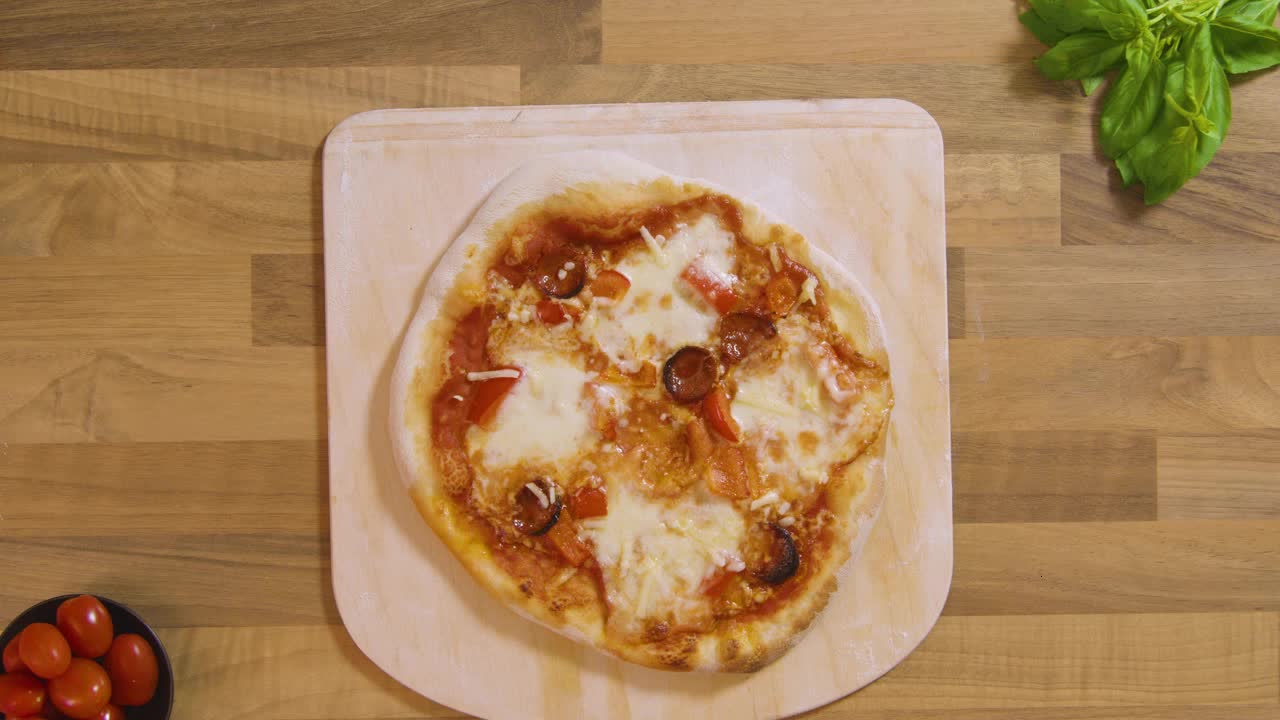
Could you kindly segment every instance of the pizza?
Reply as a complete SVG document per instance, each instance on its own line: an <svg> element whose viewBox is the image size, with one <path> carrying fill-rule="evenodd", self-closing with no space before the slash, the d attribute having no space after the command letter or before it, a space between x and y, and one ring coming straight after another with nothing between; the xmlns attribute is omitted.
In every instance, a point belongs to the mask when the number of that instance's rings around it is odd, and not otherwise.
<svg viewBox="0 0 1280 720"><path fill-rule="evenodd" d="M884 441L893 400L882 328L875 305L850 272L764 211L705 182L678 178L619 154L588 152L551 156L523 166L499 185L432 271L393 376L391 434L401 472L418 511L478 583L518 612L574 639L625 660L660 669L750 671L760 669L794 645L826 604L840 569L859 551L884 497Z"/></svg>

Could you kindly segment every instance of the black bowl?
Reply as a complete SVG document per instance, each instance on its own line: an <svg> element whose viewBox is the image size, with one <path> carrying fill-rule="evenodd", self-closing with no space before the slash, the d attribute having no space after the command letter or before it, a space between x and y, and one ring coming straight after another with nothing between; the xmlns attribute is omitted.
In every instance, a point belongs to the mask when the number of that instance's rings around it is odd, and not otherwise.
<svg viewBox="0 0 1280 720"><path fill-rule="evenodd" d="M145 706L123 708L129 720L169 720L172 708L174 693L174 683L171 662L156 633L130 608L103 596L96 596L110 613L116 634L133 633L146 639L157 657L159 672L156 694ZM61 603L78 595L64 595L40 602L17 616L0 635L0 649L7 646L8 642L27 626L36 622L56 623L56 612Z"/></svg>

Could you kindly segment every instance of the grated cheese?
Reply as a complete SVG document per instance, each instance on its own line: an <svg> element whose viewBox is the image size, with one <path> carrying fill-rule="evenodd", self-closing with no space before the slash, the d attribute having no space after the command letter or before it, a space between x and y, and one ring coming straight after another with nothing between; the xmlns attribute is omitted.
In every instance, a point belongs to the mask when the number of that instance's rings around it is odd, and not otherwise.
<svg viewBox="0 0 1280 720"><path fill-rule="evenodd" d="M760 509L760 508L777 502L780 498L776 490L770 490L768 493L752 501L750 508L753 511Z"/></svg>
<svg viewBox="0 0 1280 720"><path fill-rule="evenodd" d="M519 379L521 375L520 371L512 369L501 369L467 373L467 381L474 382L500 378Z"/></svg>
<svg viewBox="0 0 1280 720"><path fill-rule="evenodd" d="M796 520L793 516L784 516L778 520L778 525L782 527L789 527L795 524Z"/></svg>
<svg viewBox="0 0 1280 720"><path fill-rule="evenodd" d="M530 490L536 497L543 508L549 507L551 500L549 500L546 494L533 482L530 482L525 485L525 488Z"/></svg>
<svg viewBox="0 0 1280 720"><path fill-rule="evenodd" d="M738 403L783 416L794 416L798 414L794 408L775 402L769 398L746 393L740 391L734 399L734 404Z"/></svg>
<svg viewBox="0 0 1280 720"><path fill-rule="evenodd" d="M813 277L808 277L801 286L800 304L807 302L816 304L816 298L815 291L818 285L817 280Z"/></svg>
<svg viewBox="0 0 1280 720"><path fill-rule="evenodd" d="M577 567L568 567L555 576L550 583L550 587L557 588L563 585L575 575L577 571Z"/></svg>
<svg viewBox="0 0 1280 720"><path fill-rule="evenodd" d="M779 255L777 244L775 243L769 246L769 256L772 267L775 272L781 271L781 261Z"/></svg>
<svg viewBox="0 0 1280 720"><path fill-rule="evenodd" d="M452 399L456 401L463 401L464 397L461 395L456 395L456 394L452 396Z"/></svg>
<svg viewBox="0 0 1280 720"><path fill-rule="evenodd" d="M666 261L666 256L657 240L646 227L642 226L640 231L643 239L648 247L663 265Z"/></svg>
<svg viewBox="0 0 1280 720"><path fill-rule="evenodd" d="M636 614L640 617L645 617L648 613L648 606L654 578L657 569L654 565L652 559L646 558L644 573L638 600L636 606Z"/></svg>

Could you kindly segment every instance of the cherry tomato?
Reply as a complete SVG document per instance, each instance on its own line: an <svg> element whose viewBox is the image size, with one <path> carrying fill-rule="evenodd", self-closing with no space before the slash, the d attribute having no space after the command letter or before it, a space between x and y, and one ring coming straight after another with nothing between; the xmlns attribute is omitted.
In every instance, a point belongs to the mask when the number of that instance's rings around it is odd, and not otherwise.
<svg viewBox="0 0 1280 720"><path fill-rule="evenodd" d="M500 377L477 381L472 402L468 410L467 418L469 422L483 426L488 425L494 418L503 400L519 380L523 373L519 368L496 368L500 370L514 370L517 374L517 378Z"/></svg>
<svg viewBox="0 0 1280 720"><path fill-rule="evenodd" d="M114 704L125 706L136 706L148 703L155 693L158 682L159 667L155 654L146 639L136 634L124 634L115 638L106 656L105 664L111 679L113 689L111 699Z"/></svg>
<svg viewBox="0 0 1280 720"><path fill-rule="evenodd" d="M750 479L745 459L741 448L736 446L721 446L713 458L711 467L707 477L708 488L716 494L732 499L745 499L751 497Z"/></svg>
<svg viewBox="0 0 1280 720"><path fill-rule="evenodd" d="M57 626L67 640L74 655L86 658L97 658L103 656L110 646L114 632L113 622L109 613L103 604L95 597L88 595L82 595L63 602L58 608L56 616Z"/></svg>
<svg viewBox="0 0 1280 720"><path fill-rule="evenodd" d="M118 706L113 704L107 704L98 715L94 716L93 720L126 720L125 711Z"/></svg>
<svg viewBox="0 0 1280 720"><path fill-rule="evenodd" d="M592 557L592 551L578 536L573 522L562 518L544 535L549 541L562 555L567 562L575 567L579 567Z"/></svg>
<svg viewBox="0 0 1280 720"><path fill-rule="evenodd" d="M18 643L20 633L13 637L5 647L3 651L3 666L4 672L9 673L19 672L26 669L20 657Z"/></svg>
<svg viewBox="0 0 1280 720"><path fill-rule="evenodd" d="M721 385L704 397L703 404L704 414L709 424L721 437L732 443L737 443L740 439L740 427L731 413L729 398Z"/></svg>
<svg viewBox="0 0 1280 720"><path fill-rule="evenodd" d="M540 321L544 324L550 326L555 326L565 322L568 318L563 306L559 303L549 299L545 299L537 302L535 306L536 313Z"/></svg>
<svg viewBox="0 0 1280 720"><path fill-rule="evenodd" d="M766 302L771 312L776 316L782 316L787 315L798 300L801 291L800 286L789 274L781 273L776 275L766 284L765 293Z"/></svg>
<svg viewBox="0 0 1280 720"><path fill-rule="evenodd" d="M729 313L738 301L737 295L731 284L719 275L703 267L696 259L682 271L680 277L696 290L701 296L721 314Z"/></svg>
<svg viewBox="0 0 1280 720"><path fill-rule="evenodd" d="M107 705L112 693L112 684L106 671L94 661L81 658L72 658L67 671L49 682L49 693L57 709L74 720L92 720Z"/></svg>
<svg viewBox="0 0 1280 720"><path fill-rule="evenodd" d="M47 623L33 623L25 628L19 636L19 655L23 663L34 675L46 679L53 678L65 672L71 659L71 652L67 640L57 628Z"/></svg>
<svg viewBox="0 0 1280 720"><path fill-rule="evenodd" d="M19 717L39 713L45 701L46 691L43 681L27 673L12 673L0 676L0 711L11 717Z"/></svg>
<svg viewBox="0 0 1280 720"><path fill-rule="evenodd" d="M630 280L623 274L614 270L604 270L593 280L590 286L593 296L606 298L616 302L624 297L631 285Z"/></svg>
<svg viewBox="0 0 1280 720"><path fill-rule="evenodd" d="M569 498L569 507L574 517L580 519L604 516L608 514L607 495L603 489L592 487L585 487L574 492Z"/></svg>

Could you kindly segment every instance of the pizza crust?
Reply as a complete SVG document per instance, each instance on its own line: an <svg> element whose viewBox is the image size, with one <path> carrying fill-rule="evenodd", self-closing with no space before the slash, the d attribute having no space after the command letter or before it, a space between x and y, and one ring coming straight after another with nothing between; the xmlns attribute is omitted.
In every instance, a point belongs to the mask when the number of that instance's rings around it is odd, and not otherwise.
<svg viewBox="0 0 1280 720"><path fill-rule="evenodd" d="M793 230L753 204L709 183L671 176L654 167L616 152L584 151L542 157L520 167L498 185L432 270L419 307L410 325L392 377L390 431L400 474L420 514L478 582L518 613L568 637L625 660L660 669L751 672L765 666L798 642L836 588L836 575L847 560L858 555L875 520L884 497L885 470L883 461L886 432L856 461L845 468L844 497L834 498L837 519L832 528L849 542L837 545L810 575L810 584L764 619L735 627L732 633L673 636L672 641L639 645L616 642L604 633L604 618L596 607L572 607L556 612L522 592L514 578L501 568L445 494L431 459L429 417L424 400L441 383L445 369L439 351L459 318L484 297L485 272L503 249L501 242L525 208L573 193L575 202L597 202L603 205L669 202L707 191L731 195L743 208L743 233L749 239L780 243L794 259L818 272L840 328L864 354L888 369L883 328L876 305L853 274ZM659 197L636 198L656 191Z"/></svg>

